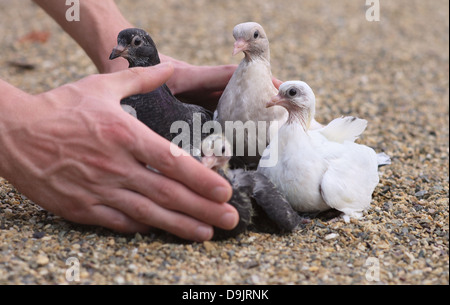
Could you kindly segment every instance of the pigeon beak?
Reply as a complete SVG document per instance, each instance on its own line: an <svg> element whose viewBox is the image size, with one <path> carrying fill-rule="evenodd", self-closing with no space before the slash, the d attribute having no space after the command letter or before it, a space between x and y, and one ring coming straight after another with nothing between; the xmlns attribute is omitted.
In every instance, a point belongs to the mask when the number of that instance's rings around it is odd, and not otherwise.
<svg viewBox="0 0 450 305"><path fill-rule="evenodd" d="M216 166L217 158L214 156L204 156L201 161L204 166L210 169L211 169Z"/></svg>
<svg viewBox="0 0 450 305"><path fill-rule="evenodd" d="M270 101L267 102L266 107L267 108L269 108L275 106L281 106L285 100L284 98L279 95L275 95L277 96L273 96Z"/></svg>
<svg viewBox="0 0 450 305"><path fill-rule="evenodd" d="M234 47L233 53L232 55L234 56L239 53L247 50L248 48L248 44L245 40L241 39L239 39L235 42Z"/></svg>
<svg viewBox="0 0 450 305"><path fill-rule="evenodd" d="M117 46L113 48L112 52L110 55L109 59L111 60L115 59L119 57L124 57L128 55L128 49L125 47L121 45L117 45Z"/></svg>

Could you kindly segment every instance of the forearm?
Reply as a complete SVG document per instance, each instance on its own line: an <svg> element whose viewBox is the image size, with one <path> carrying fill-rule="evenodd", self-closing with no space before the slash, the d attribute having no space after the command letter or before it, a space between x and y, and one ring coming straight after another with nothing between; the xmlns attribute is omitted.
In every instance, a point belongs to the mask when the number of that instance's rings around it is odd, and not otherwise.
<svg viewBox="0 0 450 305"><path fill-rule="evenodd" d="M120 12L113 0L86 0L80 1L80 21L72 21L70 22L66 20L66 12L71 6L66 6L65 1L59 0L33 0L40 6L82 47L101 73L116 71L128 67L126 61L109 61L109 56L117 40L117 35L122 29L133 27L124 17Z"/></svg>
<svg viewBox="0 0 450 305"><path fill-rule="evenodd" d="M11 154L10 156L11 147L9 139L11 130L16 129L16 125L21 121L21 111L25 105L23 105L33 97L4 81L0 79L0 92L3 92L0 96L0 172L0 176L9 179L11 178L11 174L13 171L12 166Z"/></svg>
<svg viewBox="0 0 450 305"><path fill-rule="evenodd" d="M28 94L27 93L0 79L0 92L3 92L0 96L0 133L7 129L7 127L11 125L11 123L17 120L24 103L25 102L33 98L33 96Z"/></svg>

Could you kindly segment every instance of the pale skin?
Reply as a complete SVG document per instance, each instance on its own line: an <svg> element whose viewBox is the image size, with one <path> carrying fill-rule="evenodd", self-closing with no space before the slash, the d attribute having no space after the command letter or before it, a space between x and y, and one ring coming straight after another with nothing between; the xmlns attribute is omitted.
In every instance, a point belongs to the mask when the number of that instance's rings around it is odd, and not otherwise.
<svg viewBox="0 0 450 305"><path fill-rule="evenodd" d="M82 22L66 23L64 0L36 0L83 48L102 73L120 71L111 74L93 75L76 82L36 95L30 95L0 79L0 167L0 176L5 178L33 201L47 210L74 222L101 226L125 233L146 232L152 227L160 228L182 238L197 241L210 240L213 235L213 225L227 230L234 228L238 221L237 211L226 202L231 196L232 190L227 181L189 156L175 157L170 153L170 143L153 132L120 108L120 100L127 96L151 91L167 81L174 93L194 97L201 93L207 103L216 102L236 66L196 67L161 54L162 62L170 62L155 67L126 69L126 61L108 61L108 56L115 44L118 31L131 26L122 16L112 0L83 0L81 10ZM147 169L146 164L156 169L159 173ZM188 83L183 76L187 74L191 77Z"/></svg>

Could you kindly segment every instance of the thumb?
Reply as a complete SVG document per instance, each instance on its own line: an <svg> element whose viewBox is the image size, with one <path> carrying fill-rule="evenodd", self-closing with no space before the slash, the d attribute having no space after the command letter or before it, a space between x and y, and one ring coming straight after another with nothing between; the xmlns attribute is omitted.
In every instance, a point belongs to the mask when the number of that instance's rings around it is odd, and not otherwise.
<svg viewBox="0 0 450 305"><path fill-rule="evenodd" d="M108 90L121 99L132 95L150 92L156 89L165 83L171 76L174 70L172 63L164 63L151 67L136 67L109 74L102 75L106 78L104 83L108 84Z"/></svg>

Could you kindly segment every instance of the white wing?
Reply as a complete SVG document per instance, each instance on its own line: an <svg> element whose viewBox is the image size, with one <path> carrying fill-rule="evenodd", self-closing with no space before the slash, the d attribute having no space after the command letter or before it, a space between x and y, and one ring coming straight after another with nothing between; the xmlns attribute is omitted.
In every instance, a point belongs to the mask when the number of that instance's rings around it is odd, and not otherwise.
<svg viewBox="0 0 450 305"><path fill-rule="evenodd" d="M344 143L345 151L340 157L327 160L329 164L328 168L323 177L320 187L322 196L327 205L344 213L349 216L357 218L362 215L362 211L368 208L372 199L372 194L379 181L377 157L375 151L367 146L347 142Z"/></svg>
<svg viewBox="0 0 450 305"><path fill-rule="evenodd" d="M367 121L365 120L354 117L342 117L332 120L328 125L323 128L315 131L320 133L324 136L330 141L341 143L348 141L353 142L363 133L367 126Z"/></svg>

